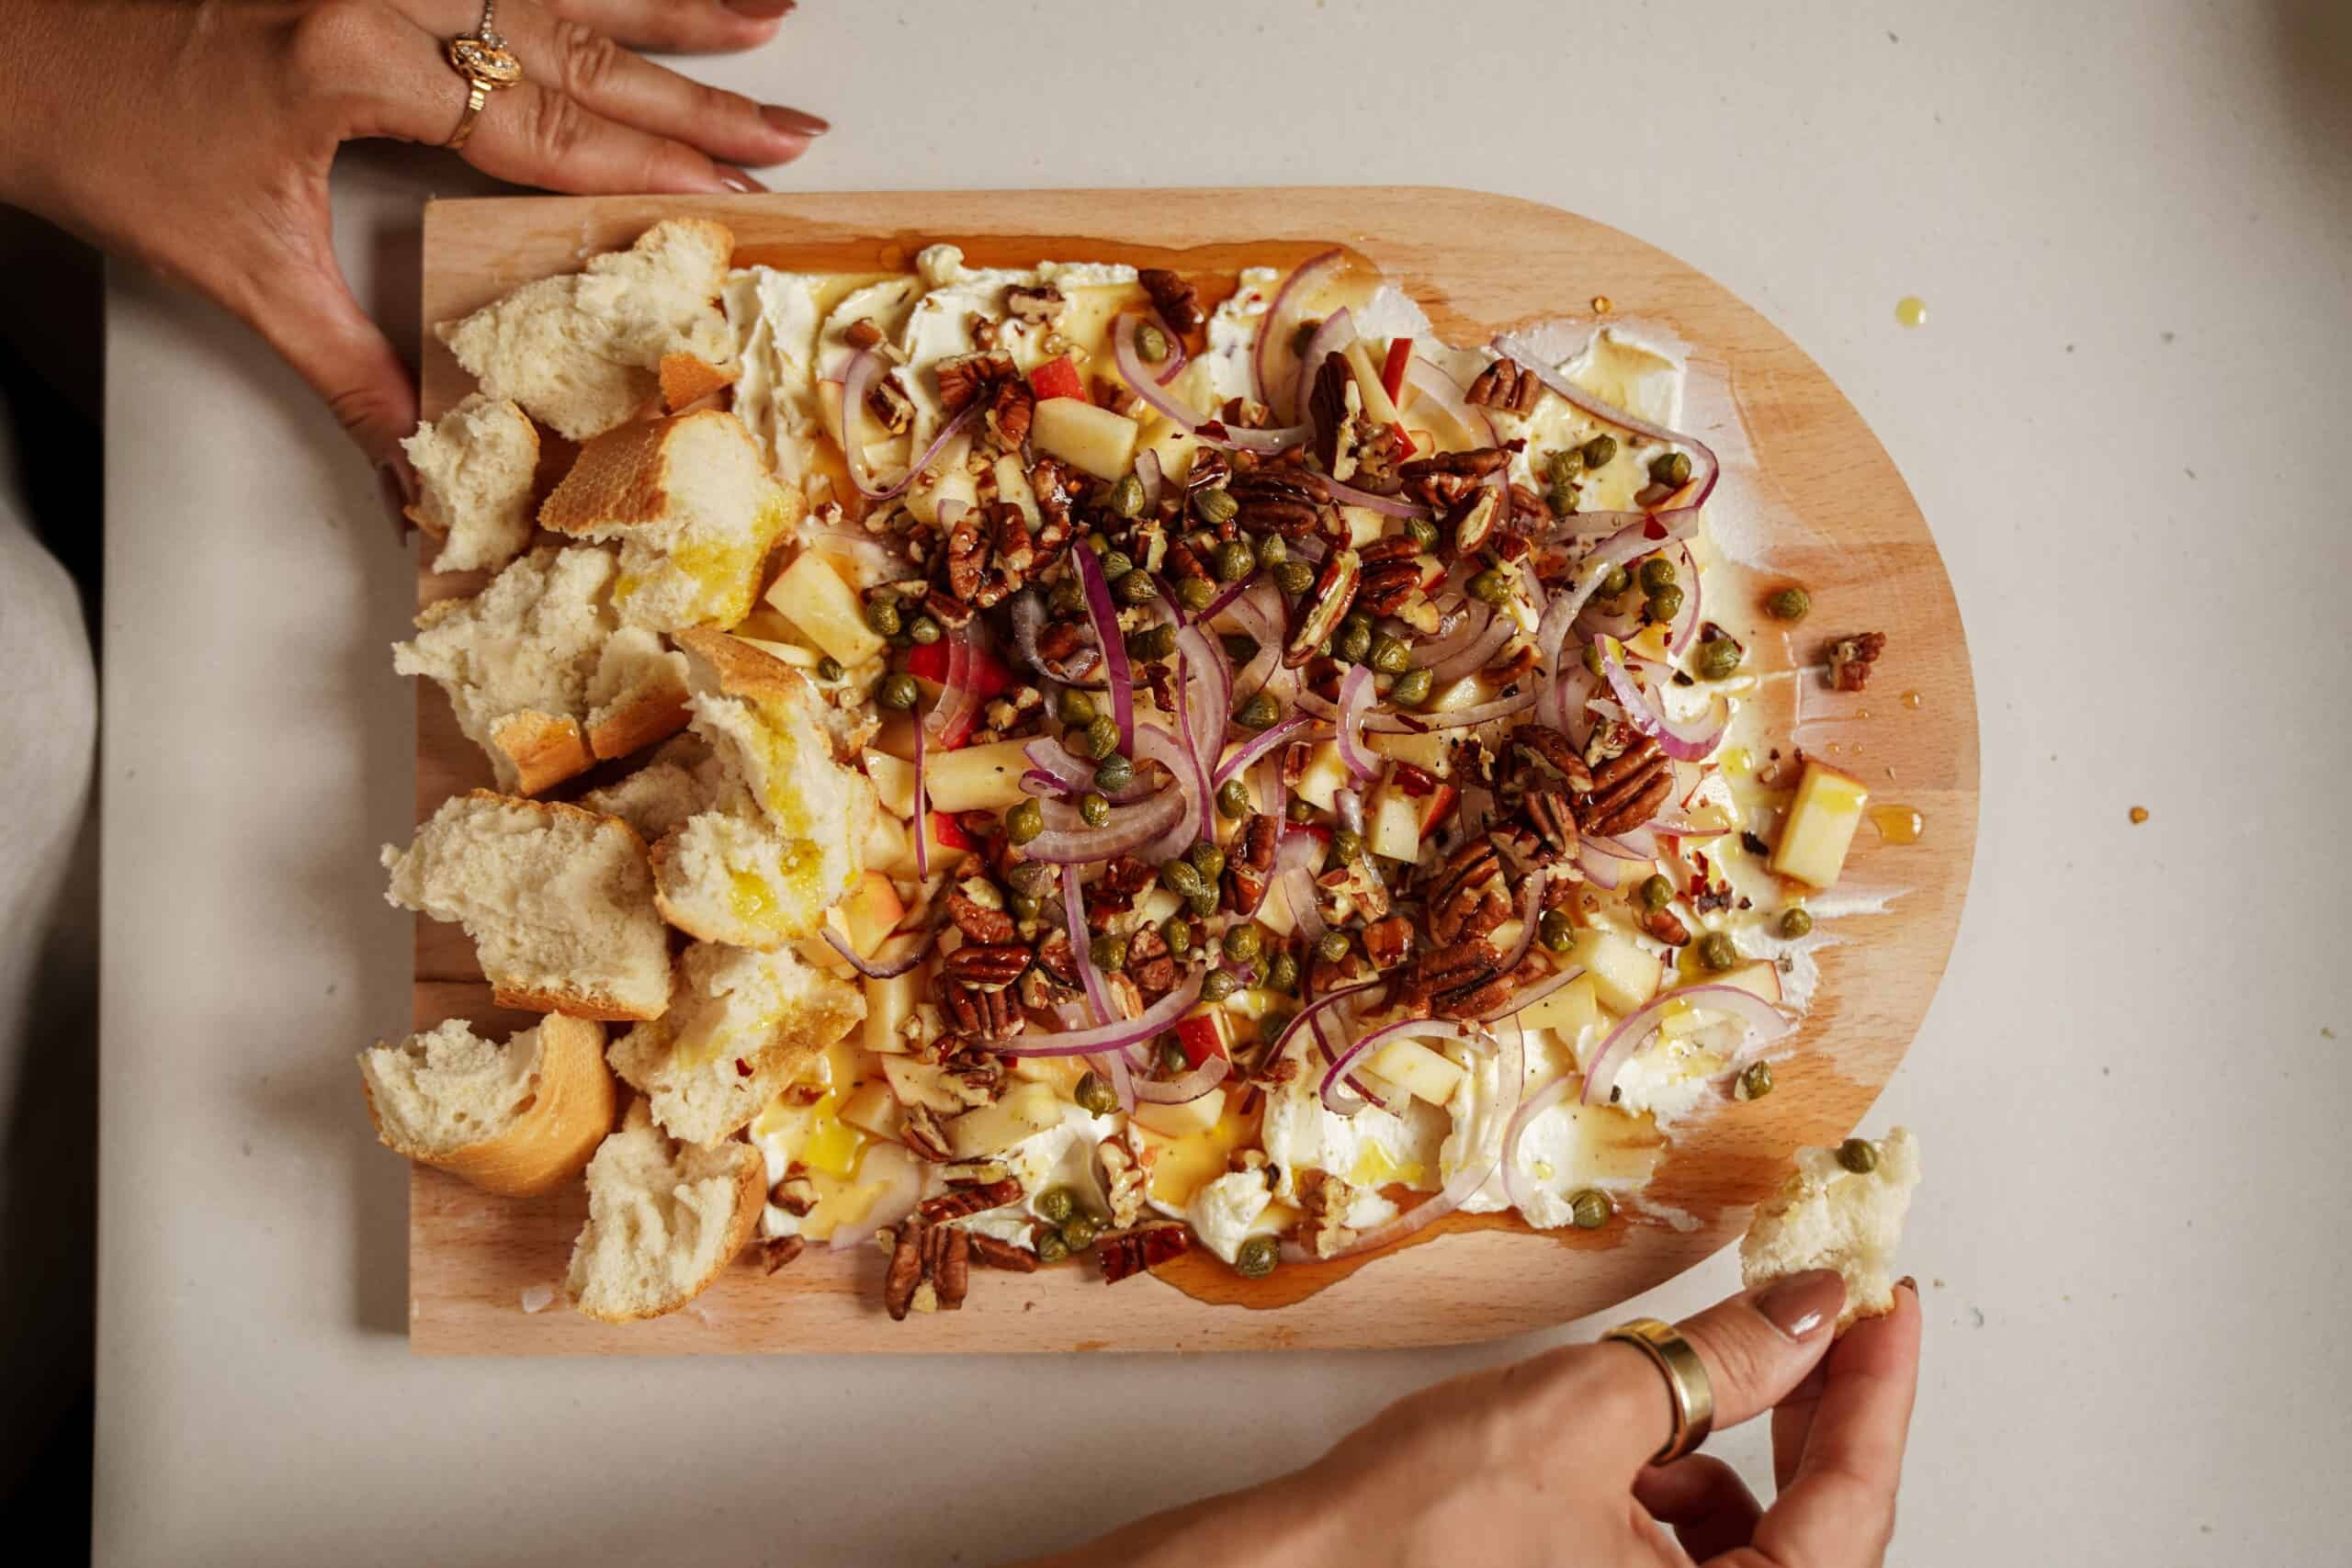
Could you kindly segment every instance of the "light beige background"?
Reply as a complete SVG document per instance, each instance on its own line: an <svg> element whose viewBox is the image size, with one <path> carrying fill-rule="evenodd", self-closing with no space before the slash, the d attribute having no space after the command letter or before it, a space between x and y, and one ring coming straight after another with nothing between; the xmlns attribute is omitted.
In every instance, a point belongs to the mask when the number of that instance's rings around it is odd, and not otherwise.
<svg viewBox="0 0 2352 1568"><path fill-rule="evenodd" d="M840 129L784 179L806 186L1454 182L1558 203L1630 230L1710 272L1774 318L1829 369L1880 432L1936 529L1967 618L1984 712L1984 813L1974 893L1951 971L1915 1052L1873 1119L1920 1130L1930 1173L1906 1243L1928 1313L1928 1364L1894 1561L1952 1568L1996 1561L2324 1563L2341 1560L2335 1478L2352 1464L2352 1354L2344 1346L2352 1014L2340 991L2346 573L2343 464L2352 319L2352 42L2337 2L1678 5L930 4L807 0L775 47L705 68L714 79L831 115ZM202 307L119 276L110 311L98 1551L104 1563L723 1561L807 1563L984 1562L1303 1461L1396 1393L1545 1340L1436 1353L1009 1360L883 1359L630 1363L418 1361L403 1348L403 1175L370 1145L348 1054L407 1017L407 922L379 899L371 848L408 824L411 701L383 653L406 623L411 578L331 421L256 344ZM386 320L413 320L419 198L482 188L446 159L360 151L340 180L341 252ZM1641 1303L1672 1314L1732 1287L1723 1257ZM1916 292L1932 307L1924 330L1898 329L1894 301ZM1717 1443L1757 1476L1757 1433ZM924 1475L1002 1478L932 1497ZM1073 61L1142 85L1104 95Z"/></svg>

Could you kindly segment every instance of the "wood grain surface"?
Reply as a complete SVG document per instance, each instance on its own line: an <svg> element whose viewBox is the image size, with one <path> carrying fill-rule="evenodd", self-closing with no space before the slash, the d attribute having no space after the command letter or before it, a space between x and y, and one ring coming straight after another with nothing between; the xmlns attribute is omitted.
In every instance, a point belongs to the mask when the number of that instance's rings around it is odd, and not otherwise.
<svg viewBox="0 0 2352 1568"><path fill-rule="evenodd" d="M1668 1280L1737 1237L1752 1204L1781 1180L1795 1145L1836 1141L1853 1129L1905 1055L1945 968L1967 886L1977 818L1978 748L1973 689L1960 616L1934 541L1894 465L1828 378L1765 319L1702 274L1615 230L1536 203L1442 187L487 199L433 203L425 221L424 399L430 418L470 390L469 380L428 330L536 277L571 270L666 216L707 215L733 228L740 261L840 270L900 268L934 240L961 243L975 265L1025 265L1042 259L1126 261L1207 273L1291 262L1335 243L1352 246L1399 282L1457 344L1537 321L1589 318L1604 297L1611 316L1687 345L1691 385L1684 424L1723 454L1726 474L1708 509L1712 525L1757 572L1748 586L1802 581L1815 608L1797 636L1767 629L1752 640L1770 732L1861 775L1882 800L1917 808L1927 828L1917 843L1892 844L1864 826L1837 897L1858 910L1832 919L1813 1007L1770 1098L1684 1124L1641 1207L1598 1232L1532 1233L1504 1216L1458 1217L1360 1265L1282 1270L1286 1290L1238 1303L1195 1299L1232 1277L1218 1265L1104 1287L1089 1269L975 1276L965 1309L894 1325L879 1311L880 1254L816 1248L774 1277L746 1259L684 1312L646 1324L604 1326L556 1303L526 1314L526 1291L559 1286L586 1203L582 1190L512 1203L419 1167L411 1185L411 1346L435 1354L653 1354L742 1352L1178 1350L1429 1345L1494 1337L1594 1313ZM462 1015L501 1031L529 1020L495 1010L461 931L418 921L415 1023ZM417 815L491 776L435 689L420 683ZM1869 694L1838 696L1804 670L1826 636L1867 630L1892 639ZM425 574L424 602L472 586Z"/></svg>

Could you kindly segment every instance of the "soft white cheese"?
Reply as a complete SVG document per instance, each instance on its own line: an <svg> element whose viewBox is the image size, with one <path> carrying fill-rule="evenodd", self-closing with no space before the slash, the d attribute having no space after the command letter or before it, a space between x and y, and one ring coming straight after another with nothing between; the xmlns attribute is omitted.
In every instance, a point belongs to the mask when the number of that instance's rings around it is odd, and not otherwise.
<svg viewBox="0 0 2352 1568"><path fill-rule="evenodd" d="M1325 1170L1368 1192L1394 1183L1418 1190L1435 1190L1442 1183L1438 1157L1449 1126L1442 1111L1413 1100L1400 1116L1373 1105L1349 1119L1325 1110L1317 1091L1321 1075L1308 1072L1268 1095L1261 1125L1261 1147L1280 1171L1276 1195L1290 1202L1296 1199L1295 1171L1311 1168Z"/></svg>
<svg viewBox="0 0 2352 1568"><path fill-rule="evenodd" d="M1138 281L1138 270L1130 265L1090 262L1075 263L1046 261L1038 264L1035 272L1039 280L1062 288L1128 285Z"/></svg>
<svg viewBox="0 0 2352 1568"><path fill-rule="evenodd" d="M1016 1245L1028 1246L1039 1213L1036 1201L1046 1192L1061 1187L1070 1190L1083 1209L1101 1221L1109 1216L1109 1195L1096 1168L1095 1152L1102 1141L1119 1128L1118 1116L1096 1117L1073 1105L1064 1105L1062 1122L1039 1132L995 1157L1006 1164L1024 1193L1020 1201L960 1221L968 1229ZM946 1190L935 1166L926 1175L925 1197Z"/></svg>
<svg viewBox="0 0 2352 1568"><path fill-rule="evenodd" d="M1194 407L1214 407L1231 398L1253 396L1252 355L1259 324L1269 309L1281 275L1271 267L1253 267L1241 272L1236 291L1216 308L1205 325L1205 349L1185 374Z"/></svg>
<svg viewBox="0 0 2352 1568"><path fill-rule="evenodd" d="M782 479L797 485L809 470L815 444L822 429L817 400L818 277L760 266L731 273L723 294L729 324L735 330L741 369L733 390L733 407Z"/></svg>
<svg viewBox="0 0 2352 1568"><path fill-rule="evenodd" d="M1228 1264L1234 1263L1240 1245L1256 1229L1273 1200L1265 1176L1260 1172L1233 1172L1208 1182L1195 1193L1184 1214L1202 1244Z"/></svg>

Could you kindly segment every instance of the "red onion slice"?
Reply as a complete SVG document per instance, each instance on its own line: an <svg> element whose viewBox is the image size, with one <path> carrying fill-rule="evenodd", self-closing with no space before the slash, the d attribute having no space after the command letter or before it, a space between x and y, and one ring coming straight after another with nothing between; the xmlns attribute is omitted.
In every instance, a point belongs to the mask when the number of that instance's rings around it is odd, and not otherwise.
<svg viewBox="0 0 2352 1568"><path fill-rule="evenodd" d="M1532 945L1539 922L1542 901L1548 877L1547 869L1538 868L1530 874L1523 884L1520 912L1522 929L1511 951L1502 961L1500 972L1506 975L1515 971L1528 954Z"/></svg>
<svg viewBox="0 0 2352 1568"><path fill-rule="evenodd" d="M1205 791L1205 776L1189 745L1156 724L1137 726L1136 761L1154 760L1173 774L1176 789L1167 792L1181 803L1163 833L1136 852L1149 863L1158 864L1186 852L1197 837L1204 805L1209 812L1215 809Z"/></svg>
<svg viewBox="0 0 2352 1568"><path fill-rule="evenodd" d="M1222 1055L1209 1055L1201 1064L1181 1077L1162 1082L1146 1077L1135 1080L1134 1090L1137 1100L1166 1104L1186 1103L1194 1100L1214 1090L1226 1080L1230 1071L1230 1062Z"/></svg>
<svg viewBox="0 0 2352 1568"><path fill-rule="evenodd" d="M1076 563L1093 626L1105 662L1108 686L1122 749L1132 756L1135 736L1132 674L1109 587L1094 552L1080 542L1069 551Z"/></svg>
<svg viewBox="0 0 2352 1568"><path fill-rule="evenodd" d="M1144 513L1157 513L1163 494L1164 474L1158 450L1147 447L1136 458L1135 471L1143 489Z"/></svg>
<svg viewBox="0 0 2352 1568"><path fill-rule="evenodd" d="M839 931L828 925L821 931L828 942L864 977L875 979L890 979L907 974L919 965L929 954L935 931L923 932L910 950L894 959L887 961L870 960L859 954Z"/></svg>
<svg viewBox="0 0 2352 1568"><path fill-rule="evenodd" d="M1186 434L1194 434L1201 429L1202 420L1166 389L1141 356L1136 341L1142 319L1139 313L1131 312L1121 315L1114 323L1111 334L1116 366L1131 388L1144 402Z"/></svg>
<svg viewBox="0 0 2352 1568"><path fill-rule="evenodd" d="M1086 864L1108 860L1119 854L1141 852L1173 825L1182 823L1189 835L1190 793L1180 788L1163 791L1138 803L1114 808L1112 819L1101 828L1086 827L1074 808L1059 803L1039 803L1068 814L1069 828L1048 828L1021 848L1025 858L1054 864Z"/></svg>
<svg viewBox="0 0 2352 1568"><path fill-rule="evenodd" d="M1679 1003L1705 1010L1733 1013L1747 1024L1758 1044L1782 1037L1793 1028L1793 1021L1769 1002L1738 987L1721 984L1684 985L1665 992L1623 1020L1599 1046L1586 1072L1581 1101L1588 1105L1607 1103L1618 1072L1655 1029L1668 1008Z"/></svg>
<svg viewBox="0 0 2352 1568"><path fill-rule="evenodd" d="M896 581L918 574L915 567L903 551L882 538L850 525L808 525L802 534L808 546L820 551L836 551L857 556L882 573L884 581Z"/></svg>
<svg viewBox="0 0 2352 1568"><path fill-rule="evenodd" d="M898 1149L905 1157L891 1159L889 1179L877 1189L864 1215L854 1224L836 1226L827 1243L829 1250L845 1252L865 1246L878 1229L896 1224L912 1212L921 1197L924 1171L930 1168L922 1161ZM860 1174L865 1168L861 1158Z"/></svg>
<svg viewBox="0 0 2352 1568"><path fill-rule="evenodd" d="M1181 651L1178 657L1178 706L1177 716L1179 746L1191 770L1195 787L1193 792L1194 819L1197 824L1197 841L1214 843L1216 822L1212 791L1209 784L1209 763L1204 761L1203 745L1217 745L1196 738L1192 714L1194 704L1190 689L1192 658ZM1194 628L1187 627L1180 636L1180 641L1185 635L1198 636Z"/></svg>
<svg viewBox="0 0 2352 1568"><path fill-rule="evenodd" d="M894 484L878 488L865 465L865 446L856 427L865 419L865 399L873 382L884 367L881 356L873 349L860 349L854 354L846 368L842 384L842 448L849 477L860 494L873 501L895 498L929 465L952 437L978 412L977 404L967 408L942 425L931 443Z"/></svg>
<svg viewBox="0 0 2352 1568"><path fill-rule="evenodd" d="M1440 1020L1403 1019L1372 1029L1354 1039L1337 1057L1325 1076L1321 1089L1326 1109L1342 1114L1331 1102L1332 1088L1345 1078L1352 1064L1374 1046L1390 1039L1408 1034L1428 1038L1458 1040L1476 1049L1490 1049L1494 1042L1482 1032L1476 1032L1458 1023Z"/></svg>
<svg viewBox="0 0 2352 1568"><path fill-rule="evenodd" d="M1277 881L1291 906L1295 927L1309 943L1318 941L1328 929L1320 915L1315 894L1312 863L1320 851L1320 840L1311 834L1291 833L1277 840Z"/></svg>
<svg viewBox="0 0 2352 1568"><path fill-rule="evenodd" d="M1023 754L1033 768L1048 775L1061 791L1067 793L1080 792L1091 787L1093 770L1091 764L1074 756L1053 739L1040 736L1023 746Z"/></svg>
<svg viewBox="0 0 2352 1568"><path fill-rule="evenodd" d="M1332 991L1314 1000L1295 1016L1277 1037L1266 1059L1269 1063L1282 1059L1304 1031L1319 1027L1318 1019L1351 998L1358 998L1377 988L1383 982L1376 980Z"/></svg>
<svg viewBox="0 0 2352 1568"><path fill-rule="evenodd" d="M1098 690L1102 682L1088 680L1101 660L1098 648L1081 646L1058 668L1045 659L1037 646L1037 637L1046 621L1046 604L1033 587L1014 596L1009 603L1016 649L1025 663L1046 680Z"/></svg>
<svg viewBox="0 0 2352 1568"><path fill-rule="evenodd" d="M1587 414L1659 442L1688 447L1697 455L1691 479L1679 494L1688 498L1680 505L1661 509L1649 515L1679 530L1695 525L1696 512L1706 502L1720 477L1721 464L1712 449L1694 436L1645 422L1583 390L1544 361L1524 340L1511 333L1495 339L1494 349L1536 375L1547 388ZM1589 527L1597 518L1588 515L1581 522Z"/></svg>
<svg viewBox="0 0 2352 1568"><path fill-rule="evenodd" d="M925 724L918 723L913 726L914 818L915 857L919 879L927 880L929 875L928 855L929 817L926 781Z"/></svg>
<svg viewBox="0 0 2352 1568"><path fill-rule="evenodd" d="M1324 319L1300 354L1288 392L1289 420L1296 424L1308 422L1309 398L1315 380L1329 354L1346 348L1357 336L1349 310L1341 308Z"/></svg>
<svg viewBox="0 0 2352 1568"><path fill-rule="evenodd" d="M1407 362L1404 382L1443 412L1456 426L1465 444L1473 448L1499 446L1495 429L1484 412L1468 402L1463 389L1448 373L1430 361L1416 355Z"/></svg>
<svg viewBox="0 0 2352 1568"><path fill-rule="evenodd" d="M1293 714L1253 738L1218 764L1211 779L1213 784L1221 785L1227 780L1246 771L1259 760L1283 743L1310 723L1307 715Z"/></svg>
<svg viewBox="0 0 2352 1568"><path fill-rule="evenodd" d="M1335 502L1361 507L1385 515L1401 518L1426 518L1432 515L1430 507L1396 496L1376 494L1326 478L1326 488Z"/></svg>
<svg viewBox="0 0 2352 1568"><path fill-rule="evenodd" d="M989 1047L1000 1055L1021 1056L1067 1056L1114 1052L1151 1038L1165 1030L1197 1000L1207 969L1194 971L1184 982L1134 1019L1102 1024L1090 1029L1031 1035L1019 1035Z"/></svg>
<svg viewBox="0 0 2352 1568"><path fill-rule="evenodd" d="M1672 548L1680 565L1679 581L1685 585L1680 609L1671 622L1667 646L1668 653L1680 654L1688 648L1700 625L1702 592L1702 575L1686 544L1678 540Z"/></svg>
<svg viewBox="0 0 2352 1568"><path fill-rule="evenodd" d="M1603 852L1588 841L1579 845L1578 864L1587 880L1606 890L1614 891L1622 885L1626 868L1625 863Z"/></svg>
<svg viewBox="0 0 2352 1568"><path fill-rule="evenodd" d="M1476 706L1431 714L1372 712L1363 721L1362 728L1372 733L1420 733L1477 725L1520 713L1534 705L1538 694L1533 687L1528 686L1512 694ZM1340 713L1336 706L1310 691L1301 691L1295 699L1300 708L1318 717L1336 720Z"/></svg>
<svg viewBox="0 0 2352 1568"><path fill-rule="evenodd" d="M1338 711L1337 747L1340 761L1358 780L1367 782L1377 775L1378 764L1361 739L1360 728L1374 702L1373 671L1368 665L1358 664L1350 668L1341 683Z"/></svg>
<svg viewBox="0 0 2352 1568"><path fill-rule="evenodd" d="M1302 263L1279 288L1259 326L1252 359L1257 400L1272 409L1276 417L1294 420L1298 416L1289 399L1296 388L1298 357L1292 347L1308 301L1345 264L1344 253L1333 248Z"/></svg>
<svg viewBox="0 0 2352 1568"><path fill-rule="evenodd" d="M1592 645L1599 649L1604 676L1625 710L1628 721L1644 733L1654 737L1668 758L1690 761L1704 760L1719 746L1729 725L1727 705L1720 696L1713 699L1708 717L1694 721L1679 721L1668 718L1658 705L1657 694L1638 689L1618 657L1614 641L1604 638Z"/></svg>
<svg viewBox="0 0 2352 1568"><path fill-rule="evenodd" d="M1106 1024L1117 1017L1109 998L1106 987L1091 959L1088 924L1076 866L1065 864L1060 877L1067 931L1085 993L1095 1018Z"/></svg>
<svg viewBox="0 0 2352 1568"><path fill-rule="evenodd" d="M1516 620L1487 606L1487 617L1468 642L1455 651L1442 655L1432 649L1427 657L1434 683L1449 684L1487 666L1519 629Z"/></svg>

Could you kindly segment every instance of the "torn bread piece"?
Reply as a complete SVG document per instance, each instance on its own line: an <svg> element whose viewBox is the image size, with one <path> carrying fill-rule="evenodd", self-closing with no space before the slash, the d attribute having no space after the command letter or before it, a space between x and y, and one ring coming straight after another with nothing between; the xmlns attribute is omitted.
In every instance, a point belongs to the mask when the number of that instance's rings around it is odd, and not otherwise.
<svg viewBox="0 0 2352 1568"><path fill-rule="evenodd" d="M686 664L652 632L620 626L608 603L617 564L609 551L589 547L544 547L513 562L478 594L435 602L418 615L416 638L393 646L396 671L431 678L447 692L462 731L489 755L502 789L533 795L584 771L597 759L622 757L676 732L686 724Z"/></svg>
<svg viewBox="0 0 2352 1568"><path fill-rule="evenodd" d="M534 530L533 489L540 446L537 431L520 406L510 400L486 399L478 393L468 396L435 422L424 423L401 444L420 480L419 501L404 509L406 515L443 543L432 569L438 573L500 569L527 548Z"/></svg>
<svg viewBox="0 0 2352 1568"><path fill-rule="evenodd" d="M539 523L556 533L620 545L620 570L611 594L621 621L665 632L706 625L732 626L752 608L771 546L802 519L806 502L773 479L745 426L731 412L707 410L625 425L590 441L540 510Z"/></svg>
<svg viewBox="0 0 2352 1568"><path fill-rule="evenodd" d="M610 1064L632 1088L648 1098L654 1119L672 1135L691 1143L712 1145L743 1127L819 1055L864 1019L866 1005L861 987L806 963L788 946L766 953L697 942L682 953L670 1008L662 1019L632 1028L610 1046Z"/></svg>
<svg viewBox="0 0 2352 1568"><path fill-rule="evenodd" d="M732 385L740 373L740 365L718 367L687 352L664 355L657 370L663 406L668 413L678 413Z"/></svg>
<svg viewBox="0 0 2352 1568"><path fill-rule="evenodd" d="M577 1309L592 1318L616 1323L658 1316L679 1309L707 1287L749 1240L764 1205L764 1164L759 1153L742 1141L730 1141L711 1148L674 1143L655 1125L643 1100L632 1100L621 1128L605 1138L586 1168L590 1214L575 1243L565 1284Z"/></svg>
<svg viewBox="0 0 2352 1568"><path fill-rule="evenodd" d="M665 741L641 766L619 779L582 794L578 802L586 808L626 820L650 845L720 799L725 786L720 768L709 746L697 736L686 733Z"/></svg>
<svg viewBox="0 0 2352 1568"><path fill-rule="evenodd" d="M665 356L685 354L730 377L737 361L734 336L718 304L734 243L725 226L703 220L672 220L647 230L628 251L594 255L581 273L534 281L459 321L439 323L435 331L489 398L515 400L535 418L571 440L583 441L629 421L653 405L661 391L660 370Z"/></svg>
<svg viewBox="0 0 2352 1568"><path fill-rule="evenodd" d="M369 1113L384 1145L413 1160L450 1171L487 1191L514 1198L543 1194L579 1174L613 1125L616 1099L614 1080L604 1058L605 1032L597 1022L553 1014L500 1044L480 1037L463 1020L451 1020L396 1044L379 1043L357 1056Z"/></svg>
<svg viewBox="0 0 2352 1568"><path fill-rule="evenodd" d="M1758 1208L1740 1247L1743 1281L1748 1288L1786 1275L1815 1269L1835 1269L1847 1285L1846 1303L1838 1325L1840 1333L1860 1317L1881 1315L1894 1309L1894 1254L1912 1192L1921 1178L1917 1143L1908 1129L1897 1127L1881 1140L1851 1140L1869 1152L1867 1168L1856 1169L1865 1156L1841 1160L1838 1149L1800 1148L1795 1155L1796 1169L1775 1195Z"/></svg>
<svg viewBox="0 0 2352 1568"><path fill-rule="evenodd" d="M465 927L500 1005L594 1019L633 1021L658 1018L668 1005L672 976L667 931L657 908L647 848L627 823L569 805L511 797L481 789L445 802L406 851L386 845L381 861L391 873L388 901Z"/></svg>
<svg viewBox="0 0 2352 1568"><path fill-rule="evenodd" d="M831 743L815 718L813 691L790 667L725 634L696 629L680 635L693 671L692 731L711 748L717 780L716 799L657 841L653 853L657 902L671 923L700 940L767 950L816 932L828 910L854 886L864 871L863 850L877 804L870 780L836 761Z"/></svg>

